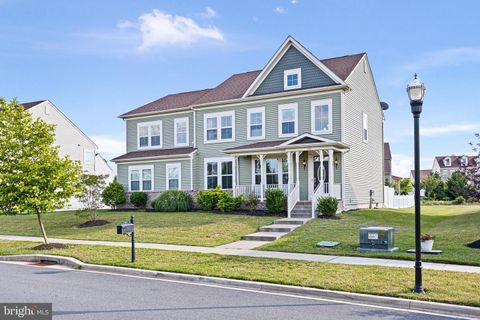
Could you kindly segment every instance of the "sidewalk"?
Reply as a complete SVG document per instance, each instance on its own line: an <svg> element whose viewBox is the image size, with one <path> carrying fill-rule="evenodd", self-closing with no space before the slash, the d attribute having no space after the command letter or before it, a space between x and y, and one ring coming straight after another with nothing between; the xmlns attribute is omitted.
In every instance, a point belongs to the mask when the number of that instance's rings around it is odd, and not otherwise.
<svg viewBox="0 0 480 320"><path fill-rule="evenodd" d="M356 257L295 253L268 251L261 251L249 249L236 249L221 247L207 247L165 244L143 243L135 243L136 248L143 248L176 251L193 252L252 257L273 258L291 260L298 260L341 264L358 265L373 265L389 267L394 267L413 268L415 261ZM480 273L480 267L439 263L427 263L422 264L424 269L453 271L457 272L476 273ZM67 244L92 245L100 245L118 247L131 247L131 242L124 242L102 241L49 238L51 242ZM0 240L23 241L43 242L43 238L39 237L21 236L0 235Z"/></svg>

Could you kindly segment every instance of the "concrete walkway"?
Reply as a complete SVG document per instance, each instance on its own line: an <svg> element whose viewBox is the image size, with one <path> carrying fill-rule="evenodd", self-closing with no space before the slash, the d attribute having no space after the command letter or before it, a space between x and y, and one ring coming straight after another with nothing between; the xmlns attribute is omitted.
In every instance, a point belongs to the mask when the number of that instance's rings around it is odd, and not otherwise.
<svg viewBox="0 0 480 320"><path fill-rule="evenodd" d="M218 247L207 247L165 244L143 243L136 243L136 248L143 248L176 251L193 252L252 257L273 258L292 260L297 260L319 262L354 265L372 265L390 267L396 267L413 268L415 261L387 259L339 256L311 254L268 251L261 251L249 249L237 249L226 245ZM423 262L423 269L440 270L471 273L480 273L480 267L439 263L427 263ZM50 242L55 243L89 245L100 245L118 247L130 247L131 243L127 242L99 241L49 238ZM43 242L43 238L39 237L22 236L0 235L0 240L23 241ZM241 245L235 247L242 247Z"/></svg>

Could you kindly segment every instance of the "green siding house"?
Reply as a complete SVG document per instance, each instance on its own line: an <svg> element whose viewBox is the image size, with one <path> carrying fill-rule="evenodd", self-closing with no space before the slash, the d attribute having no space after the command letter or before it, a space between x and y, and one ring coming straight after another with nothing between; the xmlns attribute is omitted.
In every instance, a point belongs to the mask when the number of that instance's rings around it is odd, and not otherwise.
<svg viewBox="0 0 480 320"><path fill-rule="evenodd" d="M383 113L367 56L363 53L319 60L292 37L288 37L263 69L233 75L215 88L168 95L121 115L127 126L127 153L114 159L118 168L118 178L128 192L141 191L149 192L151 199L164 190L179 189L193 192L219 186L236 194L253 193L263 200L267 189L280 188L288 197L289 214L298 203L311 205L313 217L318 197L329 196L338 198L345 210L368 207L373 199L381 206L383 202Z"/></svg>

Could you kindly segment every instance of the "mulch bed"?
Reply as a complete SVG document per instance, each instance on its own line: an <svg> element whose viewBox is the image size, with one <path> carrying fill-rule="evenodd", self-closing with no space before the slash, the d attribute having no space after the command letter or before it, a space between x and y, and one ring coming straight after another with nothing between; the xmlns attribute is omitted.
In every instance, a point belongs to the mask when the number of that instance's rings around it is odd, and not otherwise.
<svg viewBox="0 0 480 320"><path fill-rule="evenodd" d="M90 220L77 226L79 228L84 228L91 227L100 226L108 224L110 224L110 222L106 220L97 219L97 220L92 221Z"/></svg>
<svg viewBox="0 0 480 320"><path fill-rule="evenodd" d="M48 244L42 244L37 246L32 249L35 250L42 250L59 249L63 249L67 247L65 244L57 243L50 243Z"/></svg>
<svg viewBox="0 0 480 320"><path fill-rule="evenodd" d="M466 245L468 246L466 247L475 248L477 249L480 248L480 240L476 240L478 241L475 241Z"/></svg>

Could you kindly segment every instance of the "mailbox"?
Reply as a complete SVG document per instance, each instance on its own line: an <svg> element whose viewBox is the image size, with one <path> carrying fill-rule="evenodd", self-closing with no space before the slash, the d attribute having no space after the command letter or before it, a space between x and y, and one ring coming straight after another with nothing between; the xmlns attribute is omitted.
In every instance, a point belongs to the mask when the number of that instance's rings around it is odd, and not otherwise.
<svg viewBox="0 0 480 320"><path fill-rule="evenodd" d="M117 234L126 234L133 233L134 231L134 224L128 222L124 222L118 225L117 226Z"/></svg>

